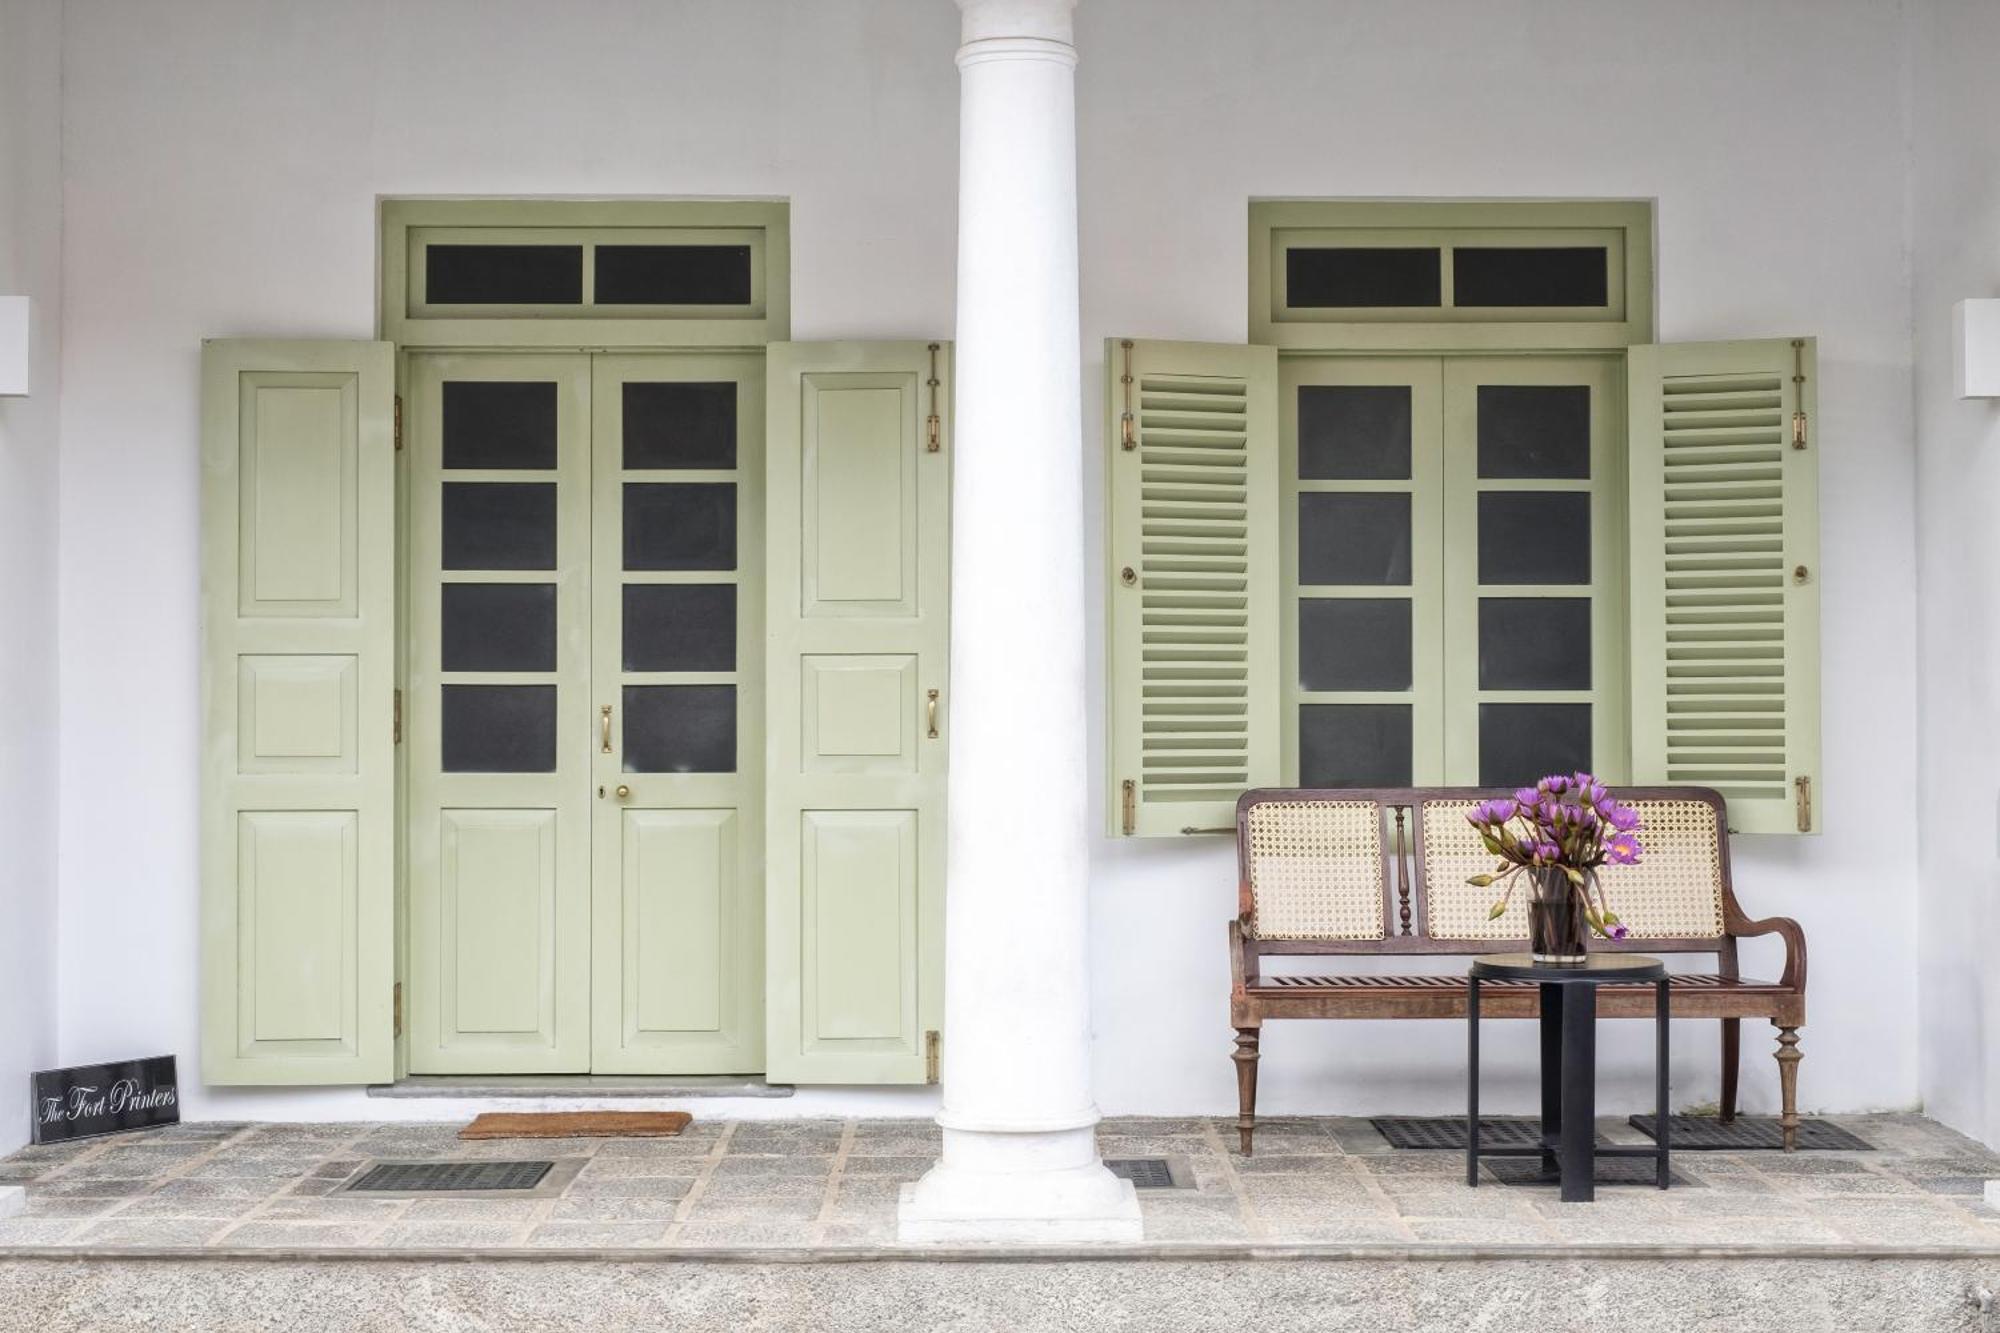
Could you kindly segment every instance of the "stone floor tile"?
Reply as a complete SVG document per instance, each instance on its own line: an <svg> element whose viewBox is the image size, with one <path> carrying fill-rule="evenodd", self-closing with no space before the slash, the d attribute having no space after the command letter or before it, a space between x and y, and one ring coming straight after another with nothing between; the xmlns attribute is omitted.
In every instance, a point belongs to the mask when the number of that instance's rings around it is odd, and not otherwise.
<svg viewBox="0 0 2000 1333"><path fill-rule="evenodd" d="M826 1225L820 1235L819 1244L841 1247L886 1245L895 1244L897 1240L896 1220L892 1217L884 1221L836 1221Z"/></svg>
<svg viewBox="0 0 2000 1333"><path fill-rule="evenodd" d="M713 1201L705 1197L698 1201L686 1220L718 1224L744 1225L768 1222L810 1222L818 1216L821 1209L817 1201L798 1199L754 1199Z"/></svg>
<svg viewBox="0 0 2000 1333"><path fill-rule="evenodd" d="M116 1202L112 1216L119 1218L185 1218L189 1219L232 1220L245 1215L260 1204L259 1200L234 1197L192 1197L176 1194L153 1194Z"/></svg>
<svg viewBox="0 0 2000 1333"><path fill-rule="evenodd" d="M707 1167L706 1157L592 1157L579 1172L578 1179L606 1179L679 1178L691 1180L698 1177ZM782 1161L786 1159L752 1159L763 1161Z"/></svg>
<svg viewBox="0 0 2000 1333"><path fill-rule="evenodd" d="M286 1183L282 1180L264 1177L233 1177L214 1179L170 1179L160 1184L153 1194L158 1197L257 1200L273 1196L283 1190ZM325 1182L329 1190L339 1182Z"/></svg>
<svg viewBox="0 0 2000 1333"><path fill-rule="evenodd" d="M1319 1154L1259 1154L1250 1158L1234 1158L1232 1164L1237 1173L1244 1177L1283 1174L1309 1174L1351 1177L1355 1169L1352 1164L1353 1159L1343 1155Z"/></svg>
<svg viewBox="0 0 2000 1333"><path fill-rule="evenodd" d="M1249 1241L1253 1236L1247 1224L1239 1218L1228 1217L1157 1216L1147 1215L1142 1222L1144 1240L1179 1243L1216 1243Z"/></svg>
<svg viewBox="0 0 2000 1333"><path fill-rule="evenodd" d="M179 1174L178 1178L190 1181L257 1178L275 1181L301 1177L311 1170L317 1159L271 1158L226 1154L196 1163Z"/></svg>
<svg viewBox="0 0 2000 1333"><path fill-rule="evenodd" d="M675 1176L656 1176L640 1177L610 1176L590 1178L580 1176L564 1190L564 1197L578 1198L639 1197L677 1199L688 1193L693 1183L692 1178Z"/></svg>
<svg viewBox="0 0 2000 1333"><path fill-rule="evenodd" d="M669 1220L654 1219L629 1221L551 1221L537 1227L527 1236L526 1244L536 1247L613 1248L658 1246L665 1245Z"/></svg>
<svg viewBox="0 0 2000 1333"><path fill-rule="evenodd" d="M920 1156L934 1160L940 1155L942 1143L940 1131L933 1129L926 1131L859 1131L849 1149L850 1159L861 1156Z"/></svg>
<svg viewBox="0 0 2000 1333"><path fill-rule="evenodd" d="M60 1175L34 1182L31 1193L47 1197L94 1198L129 1198L148 1192L154 1187L154 1181L149 1179L96 1178L87 1176Z"/></svg>
<svg viewBox="0 0 2000 1333"><path fill-rule="evenodd" d="M19 1215L29 1217L60 1218L85 1218L105 1214L126 1204L127 1200L120 1198L44 1196L32 1190L28 1192L25 1210Z"/></svg>
<svg viewBox="0 0 2000 1333"><path fill-rule="evenodd" d="M592 1156L592 1162L670 1163L679 1164L698 1160L713 1154L718 1140L717 1135L698 1138L682 1137L634 1140L605 1140Z"/></svg>
<svg viewBox="0 0 2000 1333"><path fill-rule="evenodd" d="M1408 1243L1411 1238L1407 1230L1396 1221L1346 1218L1328 1218L1267 1225L1265 1238L1269 1243L1286 1244L1385 1244Z"/></svg>
<svg viewBox="0 0 2000 1333"><path fill-rule="evenodd" d="M728 1141L726 1150L730 1156L767 1156L782 1157L804 1155L831 1155L838 1150L842 1135L837 1131L769 1132L762 1128L752 1130L741 1127Z"/></svg>
<svg viewBox="0 0 2000 1333"><path fill-rule="evenodd" d="M889 1156L859 1157L849 1156L844 1164L843 1175L845 1179L886 1177L901 1180L916 1180L937 1163L935 1158L923 1156Z"/></svg>
<svg viewBox="0 0 2000 1333"><path fill-rule="evenodd" d="M787 1177L824 1177L831 1172L835 1159L832 1154L804 1154L785 1156L737 1156L733 1153L722 1158L714 1167L713 1178L720 1179Z"/></svg>
<svg viewBox="0 0 2000 1333"><path fill-rule="evenodd" d="M844 1177L837 1188L836 1207L885 1202L892 1204L900 1198L902 1187L906 1182L898 1178L877 1176L859 1177L849 1175Z"/></svg>
<svg viewBox="0 0 2000 1333"><path fill-rule="evenodd" d="M1120 1136L1099 1136L1097 1145L1100 1156L1110 1158L1182 1156L1198 1153L1214 1155L1208 1139L1198 1136L1177 1137L1171 1136ZM1331 1141L1323 1138L1315 1141L1311 1151L1338 1151Z"/></svg>
<svg viewBox="0 0 2000 1333"><path fill-rule="evenodd" d="M84 1220L72 1218L31 1217L22 1215L0 1221L0 1246L21 1246L26 1247L63 1244L84 1226Z"/></svg>
<svg viewBox="0 0 2000 1333"><path fill-rule="evenodd" d="M1536 1219L1471 1218L1409 1218L1406 1223L1416 1239L1422 1242L1493 1246L1547 1244L1550 1237Z"/></svg>
<svg viewBox="0 0 2000 1333"><path fill-rule="evenodd" d="M257 1212L259 1218L271 1220L299 1220L319 1222L381 1220L398 1216L408 1208L410 1201L403 1198L386 1198L352 1194L325 1197L280 1196L260 1206Z"/></svg>
<svg viewBox="0 0 2000 1333"><path fill-rule="evenodd" d="M1530 1210L1531 1201L1520 1196L1524 1191L1516 1187L1497 1186L1468 1189L1462 1186L1452 1189L1402 1193L1391 1195L1391 1203L1398 1213L1407 1218L1488 1218L1520 1215Z"/></svg>
<svg viewBox="0 0 2000 1333"><path fill-rule="evenodd" d="M502 1247L518 1244L527 1223L512 1221L395 1221L374 1235L371 1243L385 1248L440 1249Z"/></svg>
<svg viewBox="0 0 2000 1333"><path fill-rule="evenodd" d="M251 1219L211 1239L210 1244L223 1247L316 1249L321 1248L353 1248L371 1243L380 1225L376 1222L338 1221L333 1222L271 1221Z"/></svg>
<svg viewBox="0 0 2000 1333"><path fill-rule="evenodd" d="M827 1179L822 1176L758 1175L754 1176L711 1179L704 1185L703 1200L735 1200L761 1198L818 1200L826 1193Z"/></svg>
<svg viewBox="0 0 2000 1333"><path fill-rule="evenodd" d="M684 1248L733 1247L741 1246L774 1247L804 1247L811 1243L813 1227L803 1222L720 1222L691 1220L683 1224L672 1244Z"/></svg>
<svg viewBox="0 0 2000 1333"><path fill-rule="evenodd" d="M1099 1135L1124 1135L1148 1137L1167 1136L1205 1136L1210 1121L1202 1117L1175 1117L1120 1116L1101 1118L1096 1128Z"/></svg>
<svg viewBox="0 0 2000 1333"><path fill-rule="evenodd" d="M584 1198L566 1197L556 1200L548 1215L548 1221L611 1222L670 1221L676 1217L682 1206L679 1198L632 1197Z"/></svg>
<svg viewBox="0 0 2000 1333"><path fill-rule="evenodd" d="M539 1198L443 1197L409 1199L400 1220L411 1222L455 1221L524 1224L537 1218L549 1205L549 1200Z"/></svg>
<svg viewBox="0 0 2000 1333"><path fill-rule="evenodd" d="M126 1218L114 1216L91 1223L74 1238L77 1244L123 1247L187 1247L205 1244L225 1229L225 1224L209 1219L161 1218Z"/></svg>

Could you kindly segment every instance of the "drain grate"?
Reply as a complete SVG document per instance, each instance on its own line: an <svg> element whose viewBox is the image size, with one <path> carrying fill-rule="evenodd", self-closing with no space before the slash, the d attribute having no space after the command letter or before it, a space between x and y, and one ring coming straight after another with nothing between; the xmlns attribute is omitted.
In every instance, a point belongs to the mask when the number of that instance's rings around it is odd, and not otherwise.
<svg viewBox="0 0 2000 1333"><path fill-rule="evenodd" d="M1465 1150L1467 1144L1464 1117L1377 1117L1370 1122L1395 1150ZM1537 1146L1540 1141L1540 1121L1527 1117L1482 1117L1480 1121L1481 1146L1497 1148Z"/></svg>
<svg viewBox="0 0 2000 1333"><path fill-rule="evenodd" d="M1734 1150L1781 1150L1783 1146L1781 1124L1773 1117L1740 1117L1728 1124L1710 1116L1672 1116L1670 1146L1673 1151ZM1835 1122L1810 1118L1801 1120L1795 1145L1800 1149L1848 1151L1874 1151L1871 1145ZM1655 1116L1634 1114L1628 1123L1650 1137L1654 1137Z"/></svg>
<svg viewBox="0 0 2000 1333"><path fill-rule="evenodd" d="M373 1166L348 1187L350 1191L408 1192L452 1192L498 1190L533 1190L556 1165L551 1160L531 1161L460 1161L405 1163L384 1163Z"/></svg>
<svg viewBox="0 0 2000 1333"><path fill-rule="evenodd" d="M1106 1158L1105 1164L1115 1176L1131 1181L1136 1189L1167 1189L1188 1187L1173 1169L1172 1163L1167 1158Z"/></svg>
<svg viewBox="0 0 2000 1333"><path fill-rule="evenodd" d="M1651 1159L1623 1157L1596 1157L1593 1163L1593 1182L1597 1185L1657 1186L1657 1164ZM1532 1158L1497 1158L1483 1160L1482 1165L1505 1186L1554 1186L1559 1182L1555 1173L1544 1174L1540 1160ZM1692 1188L1697 1183L1670 1169L1669 1178L1670 1188Z"/></svg>

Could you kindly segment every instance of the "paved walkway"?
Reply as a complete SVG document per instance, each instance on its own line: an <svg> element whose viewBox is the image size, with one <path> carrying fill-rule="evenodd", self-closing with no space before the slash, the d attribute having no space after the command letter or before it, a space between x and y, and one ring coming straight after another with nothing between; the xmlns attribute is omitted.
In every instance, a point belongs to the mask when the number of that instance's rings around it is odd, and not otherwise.
<svg viewBox="0 0 2000 1333"><path fill-rule="evenodd" d="M26 1149L0 1162L0 1182L27 1185L28 1212L0 1223L0 1258L10 1252L199 1250L564 1251L568 1252L893 1248L897 1192L932 1163L938 1132L924 1121L699 1122L679 1139L459 1142L455 1124L190 1124L70 1146ZM1464 1184L1459 1153L1391 1151L1366 1121L1333 1118L1265 1120L1253 1159L1237 1155L1230 1120L1118 1118L1099 1127L1105 1155L1176 1158L1193 1188L1140 1191L1149 1248L1337 1246L1407 1250L1439 1246L1536 1250L1605 1246L1641 1252L1686 1245L1748 1252L1965 1247L2000 1254L2000 1216L1981 1202L1982 1181L2000 1177L2000 1156L1920 1116L1858 1116L1839 1121L1876 1146L1877 1152L1683 1152L1674 1161L1684 1188L1601 1187L1596 1204L1560 1204L1549 1187ZM577 1159L574 1178L543 1197L380 1198L341 1189L365 1162L517 1159ZM1601 1130L1615 1141L1645 1142L1622 1122L1602 1121Z"/></svg>

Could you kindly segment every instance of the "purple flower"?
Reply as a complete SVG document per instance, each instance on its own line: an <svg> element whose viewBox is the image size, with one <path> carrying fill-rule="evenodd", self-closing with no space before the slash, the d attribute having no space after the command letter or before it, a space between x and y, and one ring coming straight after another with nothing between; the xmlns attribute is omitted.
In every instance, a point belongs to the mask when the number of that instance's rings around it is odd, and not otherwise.
<svg viewBox="0 0 2000 1333"><path fill-rule="evenodd" d="M1638 828L1641 822L1638 812L1630 806L1616 805L1615 802L1608 818L1613 827L1623 833L1628 833Z"/></svg>
<svg viewBox="0 0 2000 1333"><path fill-rule="evenodd" d="M1520 807L1533 808L1538 802L1540 794L1536 788L1530 787L1524 787L1514 792L1513 799Z"/></svg>
<svg viewBox="0 0 2000 1333"><path fill-rule="evenodd" d="M1627 865L1637 863L1642 850L1638 839L1628 832L1619 832L1607 841L1604 848L1607 861L1613 864Z"/></svg>
<svg viewBox="0 0 2000 1333"><path fill-rule="evenodd" d="M1628 928L1622 924L1613 924L1609 929L1608 934L1609 938L1616 941L1626 939L1629 934Z"/></svg>
<svg viewBox="0 0 2000 1333"><path fill-rule="evenodd" d="M1476 825L1505 823L1516 815L1516 804L1512 800L1498 799L1478 803L1469 813L1469 820Z"/></svg>

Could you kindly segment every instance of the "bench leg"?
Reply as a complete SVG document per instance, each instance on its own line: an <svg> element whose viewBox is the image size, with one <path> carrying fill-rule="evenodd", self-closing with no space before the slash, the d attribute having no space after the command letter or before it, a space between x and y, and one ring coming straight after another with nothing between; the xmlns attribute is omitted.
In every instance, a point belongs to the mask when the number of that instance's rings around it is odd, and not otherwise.
<svg viewBox="0 0 2000 1333"><path fill-rule="evenodd" d="M1797 1028L1773 1024L1779 1028L1778 1042L1779 1048L1775 1055L1778 1062L1781 1086L1781 1126L1784 1151L1795 1151L1799 1118L1796 1101L1797 1067L1801 1058Z"/></svg>
<svg viewBox="0 0 2000 1333"><path fill-rule="evenodd" d="M1740 1058L1741 1018L1726 1018L1721 1020L1721 1088L1718 1120L1725 1124L1733 1122L1737 1114Z"/></svg>
<svg viewBox="0 0 2000 1333"><path fill-rule="evenodd" d="M1242 1156L1252 1155L1252 1139L1255 1123L1256 1088L1260 1038L1260 1027L1238 1027L1233 1058L1236 1065L1239 1096L1239 1111L1238 1126Z"/></svg>

